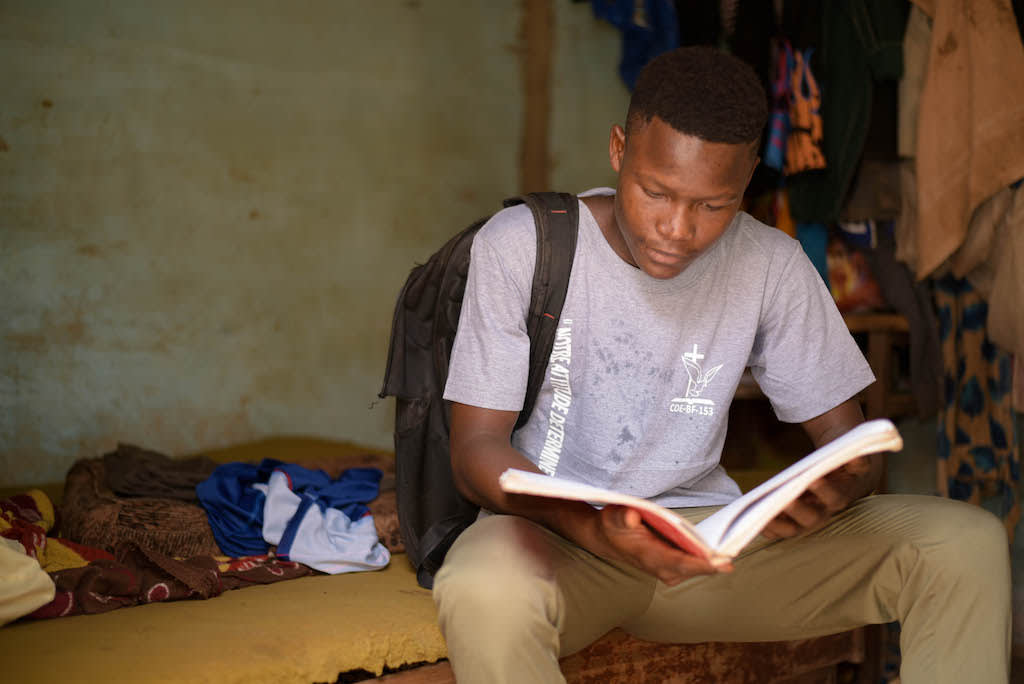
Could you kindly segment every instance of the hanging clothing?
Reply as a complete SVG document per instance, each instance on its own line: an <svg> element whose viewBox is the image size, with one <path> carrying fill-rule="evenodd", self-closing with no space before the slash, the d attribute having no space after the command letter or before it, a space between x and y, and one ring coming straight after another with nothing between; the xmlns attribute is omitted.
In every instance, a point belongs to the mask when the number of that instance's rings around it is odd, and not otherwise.
<svg viewBox="0 0 1024 684"><path fill-rule="evenodd" d="M895 256L900 262L905 263L916 277L918 260L917 233L916 227L918 222L916 173L914 169L915 163L913 159L904 159L899 162L898 168L900 192L900 208L899 213L894 222L894 231L896 243Z"/></svg>
<svg viewBox="0 0 1024 684"><path fill-rule="evenodd" d="M948 274L936 280L935 296L943 358L944 401L939 413L938 432L938 488L941 495L977 504L983 504L1002 518L1011 539L1020 515L1019 495L1020 457L1012 401L1013 367L1011 355L991 343L986 331L988 304L967 280Z"/></svg>
<svg viewBox="0 0 1024 684"><path fill-rule="evenodd" d="M795 175L789 178L791 211L797 222L836 222L839 218L842 204L854 176L868 131L872 106L874 81L899 79L902 71L902 40L908 9L906 4L887 0L852 0L848 2L823 3L821 46L815 52L814 73L821 88L823 128L823 150L827 169Z"/></svg>
<svg viewBox="0 0 1024 684"><path fill-rule="evenodd" d="M806 254L826 285L830 285L827 259L828 227L823 223L810 223L796 222L796 236Z"/></svg>
<svg viewBox="0 0 1024 684"><path fill-rule="evenodd" d="M786 57L793 59L790 63L789 114L789 122L784 165L784 172L787 176L807 171L825 169L827 165L822 149L823 137L823 126L821 112L821 91L811 69L811 58L814 52L813 47L803 51L794 51Z"/></svg>
<svg viewBox="0 0 1024 684"><path fill-rule="evenodd" d="M768 133L764 142L763 165L782 173L785 163L785 151L790 128L789 101L793 55L792 47L788 41L782 40L777 44L773 58L774 74L771 84L772 105L768 125Z"/></svg>
<svg viewBox="0 0 1024 684"><path fill-rule="evenodd" d="M987 331L994 344L1024 358L1024 288L1024 185L1018 183L1015 188L1005 188L991 197L974 212L965 241L951 258L951 264L954 275L967 278L989 302Z"/></svg>
<svg viewBox="0 0 1024 684"><path fill-rule="evenodd" d="M859 167L846 201L841 212L840 223L874 221L896 221L900 215L902 196L900 164L895 162L870 159L865 157Z"/></svg>
<svg viewBox="0 0 1024 684"><path fill-rule="evenodd" d="M654 57L679 46L679 26L674 4L669 0L592 0L592 7L595 17L608 21L622 31L622 54L619 69L620 75L631 92L634 88L641 69Z"/></svg>
<svg viewBox="0 0 1024 684"><path fill-rule="evenodd" d="M964 242L972 214L985 200L1024 176L1024 50L1009 0L986 0L967 3L956 0L913 0L933 21L926 76L920 102L916 144L916 169L918 220L915 226L918 257L915 274L920 278L932 273Z"/></svg>
<svg viewBox="0 0 1024 684"><path fill-rule="evenodd" d="M918 269L917 228L918 224L916 162L917 129L920 109L920 99L927 72L932 29L932 21L918 6L913 5L910 10L903 43L904 70L898 86L898 139L900 202L899 214L895 220L896 258L906 264L916 276Z"/></svg>
<svg viewBox="0 0 1024 684"><path fill-rule="evenodd" d="M904 69L898 85L899 93L898 120L898 149L900 157L909 158L916 156L917 127L920 109L920 99L928 69L928 61L932 32L932 19L919 7L912 4L906 27L903 42L903 57Z"/></svg>

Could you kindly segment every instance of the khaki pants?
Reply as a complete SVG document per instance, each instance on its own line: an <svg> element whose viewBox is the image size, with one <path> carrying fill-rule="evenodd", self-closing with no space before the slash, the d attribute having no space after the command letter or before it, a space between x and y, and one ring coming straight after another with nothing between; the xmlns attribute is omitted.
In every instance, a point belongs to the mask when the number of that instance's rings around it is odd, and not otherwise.
<svg viewBox="0 0 1024 684"><path fill-rule="evenodd" d="M514 682L562 682L557 659L580 650L616 626L647 640L670 642L791 640L835 633L872 623L901 622L902 681L907 684L1007 682L1011 633L1010 575L1007 538L999 520L979 507L936 497L884 495L865 498L835 517L825 528L803 537L771 543L759 538L735 563L733 573L696 577L670 588L632 567L602 560L527 519L499 514L479 519L457 539L435 581L434 597L456 677L460 684ZM680 509L679 514L696 521L715 509Z"/></svg>

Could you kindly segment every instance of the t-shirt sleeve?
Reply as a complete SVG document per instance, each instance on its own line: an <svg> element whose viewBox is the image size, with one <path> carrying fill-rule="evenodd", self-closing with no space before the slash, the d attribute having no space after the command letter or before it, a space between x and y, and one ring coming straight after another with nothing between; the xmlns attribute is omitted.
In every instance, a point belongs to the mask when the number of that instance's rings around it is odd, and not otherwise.
<svg viewBox="0 0 1024 684"><path fill-rule="evenodd" d="M850 333L827 287L798 243L794 242L788 258L782 253L768 285L758 330L748 364L755 379L769 399L778 418L786 422L797 423L816 417L854 396L874 381L874 376L862 352Z"/></svg>
<svg viewBox="0 0 1024 684"><path fill-rule="evenodd" d="M525 218L522 211L505 210L496 216L497 226L485 225L477 235L471 249L470 265L457 333L453 346L444 399L488 409L520 411L524 402L529 364L529 337L525 326L532 276L533 250L519 238L524 232L509 223ZM530 218L530 240L533 236L532 216L527 208L525 215Z"/></svg>

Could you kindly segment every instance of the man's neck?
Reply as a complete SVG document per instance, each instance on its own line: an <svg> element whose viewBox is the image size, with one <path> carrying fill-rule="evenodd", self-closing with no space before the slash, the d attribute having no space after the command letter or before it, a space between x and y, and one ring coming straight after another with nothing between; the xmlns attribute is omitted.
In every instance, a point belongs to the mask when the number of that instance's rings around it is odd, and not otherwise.
<svg viewBox="0 0 1024 684"><path fill-rule="evenodd" d="M622 240L617 230L614 213L614 195L594 195L580 198L588 208L596 221L605 239L614 250L615 248L615 239Z"/></svg>

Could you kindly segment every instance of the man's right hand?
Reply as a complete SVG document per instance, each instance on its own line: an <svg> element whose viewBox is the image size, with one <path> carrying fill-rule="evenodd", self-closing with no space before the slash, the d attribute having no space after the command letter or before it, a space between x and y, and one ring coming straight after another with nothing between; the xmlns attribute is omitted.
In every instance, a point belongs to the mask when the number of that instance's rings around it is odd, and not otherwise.
<svg viewBox="0 0 1024 684"><path fill-rule="evenodd" d="M717 567L706 560L681 550L663 539L643 522L639 513L635 510L624 506L610 505L602 509L595 518L594 542L590 545L580 538L579 543L601 557L627 563L652 575L668 586L673 586L693 576L732 571L732 565Z"/></svg>

